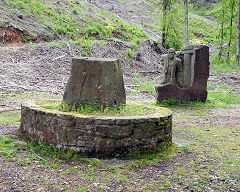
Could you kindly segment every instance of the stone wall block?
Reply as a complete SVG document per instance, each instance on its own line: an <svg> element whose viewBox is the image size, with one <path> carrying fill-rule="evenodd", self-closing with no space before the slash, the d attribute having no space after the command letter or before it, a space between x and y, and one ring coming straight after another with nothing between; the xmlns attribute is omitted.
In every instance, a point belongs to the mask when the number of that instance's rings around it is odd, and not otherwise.
<svg viewBox="0 0 240 192"><path fill-rule="evenodd" d="M146 119L147 118L135 118L131 120L131 123L136 124L138 124L145 123Z"/></svg>
<svg viewBox="0 0 240 192"><path fill-rule="evenodd" d="M85 118L81 118L79 117L80 118L75 118L76 125L85 125L86 121L85 123L86 119Z"/></svg>
<svg viewBox="0 0 240 192"><path fill-rule="evenodd" d="M93 122L93 124L98 125L112 125L116 124L116 120L114 119L94 119Z"/></svg>
<svg viewBox="0 0 240 192"><path fill-rule="evenodd" d="M131 123L131 119L116 119L116 125L129 125Z"/></svg>
<svg viewBox="0 0 240 192"><path fill-rule="evenodd" d="M157 135L155 134L159 132L156 129L155 131L156 125L155 123L145 123L143 124L136 124L135 126L134 133L134 137L139 138L149 138L153 136L153 135Z"/></svg>
<svg viewBox="0 0 240 192"><path fill-rule="evenodd" d="M127 126L121 125L115 125L109 126L105 125L99 125L97 126L96 127L96 136L110 138L115 139L119 139L131 136L133 133L133 125L125 125Z"/></svg>
<svg viewBox="0 0 240 192"><path fill-rule="evenodd" d="M67 134L67 141L68 145L77 145L78 132L76 131L68 131Z"/></svg>

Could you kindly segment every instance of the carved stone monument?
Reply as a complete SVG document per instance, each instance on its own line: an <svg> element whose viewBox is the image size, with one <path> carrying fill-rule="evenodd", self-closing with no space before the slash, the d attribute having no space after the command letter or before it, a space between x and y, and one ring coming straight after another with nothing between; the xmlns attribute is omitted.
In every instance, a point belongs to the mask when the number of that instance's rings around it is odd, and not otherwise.
<svg viewBox="0 0 240 192"><path fill-rule="evenodd" d="M177 54L174 49L169 49L168 54L162 56L161 61L163 65L163 74L161 82L161 85L156 87L157 95L157 101L166 100L172 98L181 100L192 101L200 100L201 101L205 101L207 97L207 92L206 88L209 75L209 48L204 45L190 45L183 48Z"/></svg>
<svg viewBox="0 0 240 192"><path fill-rule="evenodd" d="M78 107L82 105L87 103L89 104L98 103L100 107L111 107L115 106L118 107L122 104L126 104L126 98L124 85L122 73L120 64L119 60L115 59L102 58L82 57L77 57L72 59L72 65L71 74L69 79L67 83L63 98L63 103L71 106Z"/></svg>

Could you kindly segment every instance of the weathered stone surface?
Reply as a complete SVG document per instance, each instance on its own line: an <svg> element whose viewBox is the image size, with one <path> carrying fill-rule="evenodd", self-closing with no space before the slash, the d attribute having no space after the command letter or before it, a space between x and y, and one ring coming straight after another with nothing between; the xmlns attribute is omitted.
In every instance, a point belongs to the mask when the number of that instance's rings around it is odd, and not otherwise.
<svg viewBox="0 0 240 192"><path fill-rule="evenodd" d="M70 77L67 83L63 98L63 102L66 104L79 107L81 105L85 103L93 104L97 101L99 105L103 108L107 106L111 107L126 103L126 98L124 85L121 67L119 60L115 59L82 57L73 58L72 63L72 68Z"/></svg>
<svg viewBox="0 0 240 192"><path fill-rule="evenodd" d="M163 65L163 74L160 85L172 84L179 87L184 87L182 76L183 71L182 60L176 57L176 53L174 49L170 48L168 51L168 54L165 54L161 56L161 62Z"/></svg>
<svg viewBox="0 0 240 192"><path fill-rule="evenodd" d="M65 112L61 112L57 113L52 110L47 110L40 107L34 102L30 102L22 105L22 114L20 130L32 140L44 142L46 144L53 145L57 144L57 147L66 149L69 148L87 155L95 155L101 153L110 154L116 152L126 152L134 149L141 150L153 150L159 146L168 145L172 143L172 114L169 109L157 107L153 114L149 114L148 116L136 116L138 117L130 116L121 117L97 116L82 116L75 113Z"/></svg>
<svg viewBox="0 0 240 192"><path fill-rule="evenodd" d="M183 58L184 67L185 79L185 84L188 88L180 88L173 84L161 85L156 87L157 95L156 97L157 101L161 101L166 100L172 98L181 100L192 101L200 100L201 101L205 101L207 97L207 82L209 75L209 49L207 46L201 45L195 46L197 45L192 45L184 49L179 53L178 53L180 58ZM191 61L191 65L189 65L190 60Z"/></svg>

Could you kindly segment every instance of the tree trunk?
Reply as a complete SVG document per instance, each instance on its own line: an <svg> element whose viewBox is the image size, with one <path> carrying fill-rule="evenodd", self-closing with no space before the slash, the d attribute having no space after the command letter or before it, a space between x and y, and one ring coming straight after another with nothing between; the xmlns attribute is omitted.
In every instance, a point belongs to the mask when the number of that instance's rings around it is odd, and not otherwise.
<svg viewBox="0 0 240 192"><path fill-rule="evenodd" d="M163 7L163 18L162 33L162 45L164 48L168 48L168 44L167 46L166 42L168 31L167 18L168 20L167 16L168 10L170 13L170 10L171 0L165 0L161 1L164 3L162 3Z"/></svg>
<svg viewBox="0 0 240 192"><path fill-rule="evenodd" d="M166 30L167 27L166 26L167 12L168 0L163 0L163 5L162 3L163 7L163 19L162 23L163 21L162 28L162 46L166 48L166 42L165 44L166 40L166 36L167 36L166 32L167 28Z"/></svg>
<svg viewBox="0 0 240 192"><path fill-rule="evenodd" d="M232 1L231 9L231 13L230 26L230 32L229 37L228 50L227 57L227 61L229 61L230 54L230 50L232 39L232 35L233 21L234 14L235 0Z"/></svg>
<svg viewBox="0 0 240 192"><path fill-rule="evenodd" d="M220 64L221 56L222 58L223 47L223 43L224 29L224 16L225 12L223 7L222 12L222 16L221 31L221 35L220 39L221 37L220 48L218 62L218 64Z"/></svg>
<svg viewBox="0 0 240 192"><path fill-rule="evenodd" d="M185 25L185 46L188 46L189 45L188 30L188 6L187 2L188 4L187 0L184 0L185 14L185 23L184 21Z"/></svg>
<svg viewBox="0 0 240 192"><path fill-rule="evenodd" d="M239 60L240 46L240 0L238 0L238 13L237 28L237 48L236 63L236 67L239 67Z"/></svg>

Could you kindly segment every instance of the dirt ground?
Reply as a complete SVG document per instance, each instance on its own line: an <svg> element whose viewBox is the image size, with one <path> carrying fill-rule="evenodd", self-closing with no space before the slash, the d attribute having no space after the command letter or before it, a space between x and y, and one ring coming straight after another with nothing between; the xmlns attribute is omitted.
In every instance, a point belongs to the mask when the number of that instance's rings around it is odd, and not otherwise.
<svg viewBox="0 0 240 192"><path fill-rule="evenodd" d="M0 152L0 191L99 191L240 191L240 142L240 105L233 105L228 108L213 109L173 108L173 136L179 145L175 150L174 157L153 159L149 158L142 164L135 160L123 160L117 159L105 160L85 159L80 162L59 160L45 157L26 147L26 143L20 139L17 132L20 123L0 123L0 136L9 136L17 141L18 145L12 148L17 151L12 158L7 158ZM32 45L0 47L0 120L14 118L20 115L20 105L24 100L42 97L61 97L70 73L72 56L78 55L79 51L78 46L68 45L58 46L46 43ZM143 42L145 48L140 53L141 61L127 59L125 53L118 48L117 42L109 41L111 48L107 49L100 45L96 45L91 56L98 56L113 57L117 53L122 62L123 71L127 94L127 99L136 102L147 103L155 101L154 96L148 92L133 93L132 89L134 74L138 72L143 81L152 81L155 85L162 69L159 65L159 55L153 50L150 42ZM226 73L210 72L209 82L217 84L225 84L235 88L235 94L240 94L239 73ZM121 47L127 46L121 43ZM191 145L185 147L186 143Z"/></svg>

